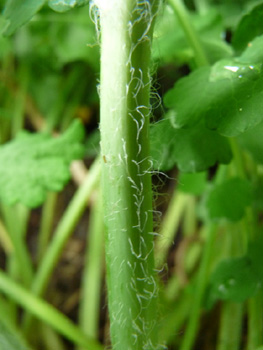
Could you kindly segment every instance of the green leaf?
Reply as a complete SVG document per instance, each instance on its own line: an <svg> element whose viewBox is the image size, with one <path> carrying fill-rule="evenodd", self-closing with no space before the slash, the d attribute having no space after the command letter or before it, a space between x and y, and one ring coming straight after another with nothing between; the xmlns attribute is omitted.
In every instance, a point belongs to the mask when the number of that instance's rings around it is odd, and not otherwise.
<svg viewBox="0 0 263 350"><path fill-rule="evenodd" d="M261 112L263 109L263 72L261 63L243 63L238 60L226 59L217 62L212 68L206 67L201 68L195 71L188 76L181 79L175 85L164 97L164 102L166 106L174 111L172 121L174 128L190 127L198 123L203 120L204 124L210 129L215 130L223 136L236 136L245 131L254 127L258 124L263 121L263 115ZM254 55L256 49L248 48L245 56L241 56L240 59L247 61L250 56L254 59L259 58ZM262 41L256 41L252 42L257 48L262 47Z"/></svg>
<svg viewBox="0 0 263 350"><path fill-rule="evenodd" d="M208 308L210 308L216 300L227 300L237 302L242 302L251 297L260 289L262 288L263 280L262 258L263 242L263 238L261 237L255 241L249 243L247 254L241 257L226 259L222 261L217 265L210 278L209 286L207 292L207 297L205 303Z"/></svg>
<svg viewBox="0 0 263 350"><path fill-rule="evenodd" d="M194 53L192 49L185 38L185 35L179 22L178 21L176 16L169 6L165 6L162 15L160 16L155 28L153 46L153 59L168 63L172 63L176 62L181 63L187 63L194 59ZM232 55L232 49L225 41L222 34L224 31L222 18L217 11L210 9L205 15L197 13L189 13L192 24L201 39L202 46L211 64L217 60Z"/></svg>
<svg viewBox="0 0 263 350"><path fill-rule="evenodd" d="M63 88L59 87L58 91L63 93L66 79L69 72L72 71L72 67L67 67L65 74L61 74L61 70L63 70L65 65L74 61L74 71L77 75L78 67L86 71L79 74L82 76L87 74L86 79L80 79L73 90L75 91L86 82L89 86L89 91L96 90L96 84L90 81L89 71L91 67L97 72L99 71L99 48L95 25L92 21L89 15L89 9L87 5L86 7L76 8L70 12L60 13L52 11L47 8L39 13L36 20L23 27L16 33L13 44L14 48L14 53L20 59L25 59L27 63L30 63L31 75L39 77L39 72L44 72L44 76L53 75L58 74L60 82L64 79ZM34 86L34 90L40 87L41 83ZM86 63L81 67L82 60Z"/></svg>
<svg viewBox="0 0 263 350"><path fill-rule="evenodd" d="M217 134L216 132L209 130L200 124L188 129L172 129L169 119L165 119L151 126L151 153L155 169L166 171L177 165L180 171L185 172L197 172L205 170L219 162L225 164L230 162L232 156L229 144L227 139Z"/></svg>
<svg viewBox="0 0 263 350"><path fill-rule="evenodd" d="M239 56L238 61L242 63L246 63L253 66L254 63L262 64L263 60L263 54L262 50L263 40L263 35L261 35L253 40L242 54L243 55Z"/></svg>
<svg viewBox="0 0 263 350"><path fill-rule="evenodd" d="M233 51L230 45L228 44L223 40L222 41L222 36L216 40L213 38L201 38L201 43L208 58L209 63L212 64L221 59L231 57L233 56Z"/></svg>
<svg viewBox="0 0 263 350"><path fill-rule="evenodd" d="M247 131L237 137L237 140L241 146L245 149L251 154L255 161L261 164L263 164L263 137L262 139L263 132L263 122L262 122L254 128Z"/></svg>
<svg viewBox="0 0 263 350"><path fill-rule="evenodd" d="M72 9L76 7L84 6L88 4L89 4L89 0L49 0L48 4L51 9L58 12L65 12Z"/></svg>
<svg viewBox="0 0 263 350"><path fill-rule="evenodd" d="M245 212L246 207L251 204L252 200L252 189L249 182L245 180L238 178L233 178L218 185L215 185L210 188L204 199L204 204L205 216L211 220L216 220L225 219L231 221L239 221L243 216Z"/></svg>
<svg viewBox="0 0 263 350"><path fill-rule="evenodd" d="M19 338L15 333L11 331L11 329L1 322L0 323L0 349L3 350L29 350L29 348L24 345Z"/></svg>
<svg viewBox="0 0 263 350"><path fill-rule="evenodd" d="M41 8L44 4L46 0L7 0L4 12L4 16L8 22L6 27L4 31L4 35L10 35L14 33L16 29L17 29L24 24L30 20Z"/></svg>
<svg viewBox="0 0 263 350"><path fill-rule="evenodd" d="M253 270L251 266L251 260L247 256L243 257L228 259L224 260L218 264L216 268L212 274L210 280L210 284L208 288L207 299L205 303L208 308L210 308L216 300L227 300L237 302L242 302L251 297L256 293L259 288L259 282L258 278L256 274Z"/></svg>
<svg viewBox="0 0 263 350"><path fill-rule="evenodd" d="M99 66L99 48L96 44L96 40L95 27L89 17L87 17L84 23L74 23L74 25L64 24L60 24L60 30L57 31L56 36L53 40L56 40L55 51L57 56L62 64L66 64L77 60L81 60L89 62L97 71Z"/></svg>
<svg viewBox="0 0 263 350"><path fill-rule="evenodd" d="M203 114L208 110L210 102L207 97L207 86L209 82L210 68L208 67L203 67L196 70L189 75L181 79L175 84L173 88L168 91L164 96L164 103L166 107L172 109L175 113L171 114L171 119L172 125L176 128L180 128L186 125L187 126L196 124L197 122L201 120Z"/></svg>
<svg viewBox="0 0 263 350"><path fill-rule="evenodd" d="M189 174L185 173L181 173L180 172L177 189L181 191L186 193L190 193L196 195L201 195L204 191L206 186L207 174L206 172L200 172L198 173Z"/></svg>
<svg viewBox="0 0 263 350"><path fill-rule="evenodd" d="M263 20L262 22L263 14L263 4L261 3L253 7L251 11L245 14L241 19L234 33L232 40L232 44L235 49L240 52L244 50L251 41L257 36L263 34Z"/></svg>
<svg viewBox="0 0 263 350"><path fill-rule="evenodd" d="M228 28L232 30L236 27L242 15L242 13L246 8L249 2L249 4L251 4L253 0L237 0L233 1L225 0L222 0L218 1L212 2L218 11L221 15L224 21L225 28Z"/></svg>
<svg viewBox="0 0 263 350"><path fill-rule="evenodd" d="M44 201L47 191L60 191L70 178L69 164L73 159L77 159L82 157L84 153L83 147L80 143L84 136L84 131L80 123L77 120L63 135L57 138L53 138L49 135L45 134L32 134L25 133L21 134L14 140L0 147L0 200L11 205L19 201L29 207L37 207Z"/></svg>

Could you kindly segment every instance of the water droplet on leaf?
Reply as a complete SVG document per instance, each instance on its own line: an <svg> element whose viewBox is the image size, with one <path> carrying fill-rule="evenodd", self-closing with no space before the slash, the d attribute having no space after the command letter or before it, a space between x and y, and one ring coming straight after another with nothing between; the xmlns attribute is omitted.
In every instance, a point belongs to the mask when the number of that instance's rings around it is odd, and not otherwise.
<svg viewBox="0 0 263 350"><path fill-rule="evenodd" d="M237 66L224 66L224 70L225 69L229 70L233 72L237 72L239 69L239 67Z"/></svg>

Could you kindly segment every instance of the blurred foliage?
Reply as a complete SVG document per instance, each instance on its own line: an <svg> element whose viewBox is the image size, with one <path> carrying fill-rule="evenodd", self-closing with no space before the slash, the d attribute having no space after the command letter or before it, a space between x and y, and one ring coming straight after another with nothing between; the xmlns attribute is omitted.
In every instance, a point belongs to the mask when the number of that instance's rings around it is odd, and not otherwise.
<svg viewBox="0 0 263 350"><path fill-rule="evenodd" d="M30 119L30 124L38 125L39 116L49 130L55 127L64 129L77 114L78 106L85 106L90 109L98 104L98 96L96 87L99 74L99 46L94 24L90 19L88 7L77 8L65 13L55 13L45 6L26 24L9 37L0 37L1 50L0 57L0 68L1 76L0 89L1 95L0 99L2 112L0 116L0 121L3 126L0 132L0 142L10 138L10 126L12 122L12 116L20 104L20 114L24 113L23 108L28 112L27 119L21 122L21 126L25 125ZM6 21L2 15L0 19L0 27L5 29ZM26 116L19 115L22 119Z"/></svg>

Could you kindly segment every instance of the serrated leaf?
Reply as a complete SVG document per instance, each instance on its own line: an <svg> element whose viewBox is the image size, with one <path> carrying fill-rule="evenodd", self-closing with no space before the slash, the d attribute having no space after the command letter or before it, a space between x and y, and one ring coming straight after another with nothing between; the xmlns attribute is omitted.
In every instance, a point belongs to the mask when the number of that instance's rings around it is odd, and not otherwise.
<svg viewBox="0 0 263 350"><path fill-rule="evenodd" d="M48 3L49 7L55 11L60 12L65 12L70 10L76 7L80 7L89 4L89 0L49 0Z"/></svg>
<svg viewBox="0 0 263 350"><path fill-rule="evenodd" d="M165 119L162 121L151 126L151 153L155 169L166 171L177 165L180 171L185 172L196 172L205 170L219 162L225 164L230 162L232 156L229 144L227 139L208 129L201 125L196 125L195 127L187 129L172 129L169 119Z"/></svg>
<svg viewBox="0 0 263 350"><path fill-rule="evenodd" d="M240 178L233 178L222 183L217 185L217 184L210 188L204 200L205 214L206 218L213 220L218 220L225 219L231 221L239 221L243 216L245 212L245 208L251 204L252 200L252 189L249 182Z"/></svg>
<svg viewBox="0 0 263 350"><path fill-rule="evenodd" d="M4 31L4 35L10 35L14 33L18 28L30 20L41 8L44 4L46 0L7 0L4 12L3 13L4 17L6 18L8 22L6 27Z"/></svg>
<svg viewBox="0 0 263 350"><path fill-rule="evenodd" d="M18 336L13 332L4 324L1 321L0 324L0 349L3 350L29 350L29 348L24 345L20 340Z"/></svg>
<svg viewBox="0 0 263 350"><path fill-rule="evenodd" d="M262 64L258 63L261 59L263 38L257 38L239 59L227 59L219 61L212 67L204 67L195 71L188 76L181 79L175 85L164 97L164 102L166 106L174 111L172 123L175 128L190 127L202 121L210 129L215 130L223 136L236 136L245 131L254 127L263 121L263 115L261 112L263 108L263 75ZM249 62L249 58L254 60Z"/></svg>
<svg viewBox="0 0 263 350"><path fill-rule="evenodd" d="M84 131L80 123L77 120L63 135L57 138L53 138L49 135L45 134L33 134L23 133L14 140L0 147L0 200L11 205L19 201L29 207L37 207L44 201L47 191L61 191L70 178L69 165L71 161L82 157L84 152L83 146L80 144L84 135Z"/></svg>
<svg viewBox="0 0 263 350"><path fill-rule="evenodd" d="M248 44L257 36L263 34L263 24L262 20L263 14L263 4L258 4L254 6L250 12L245 14L241 19L238 24L233 36L232 41L233 46L237 51L241 51L245 49Z"/></svg>

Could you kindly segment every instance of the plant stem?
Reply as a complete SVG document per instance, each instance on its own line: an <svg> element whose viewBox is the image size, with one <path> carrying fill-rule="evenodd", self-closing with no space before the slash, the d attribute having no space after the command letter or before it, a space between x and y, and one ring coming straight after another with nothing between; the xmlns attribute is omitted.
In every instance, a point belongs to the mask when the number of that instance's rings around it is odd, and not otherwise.
<svg viewBox="0 0 263 350"><path fill-rule="evenodd" d="M188 316L191 309L191 300L192 298L190 294L186 292L187 293L182 293L181 297L172 302L171 302L166 305L165 303L165 317L161 321L159 327L159 335L160 339L169 344L176 342L175 334L180 334L182 328L187 319Z"/></svg>
<svg viewBox="0 0 263 350"><path fill-rule="evenodd" d="M242 330L242 326L243 314L244 307L243 303L224 302L222 306L221 321L220 328L219 337L216 350L239 350L240 348L241 337L240 336Z"/></svg>
<svg viewBox="0 0 263 350"><path fill-rule="evenodd" d="M209 62L207 58L199 38L197 33L193 27L186 7L185 6L182 0L167 0L167 3L171 6L175 13L181 26L185 33L185 35L188 41L194 52L194 57L196 64L197 68L198 67L209 65Z"/></svg>
<svg viewBox="0 0 263 350"><path fill-rule="evenodd" d="M248 176L247 176L244 162L244 158L241 150L235 138L230 138L230 143L233 155L233 159L232 163L235 174L241 178L245 180L246 180ZM255 239L258 235L258 231L256 226L256 222L255 215L251 207L247 207L245 215L241 222L243 233L244 231L244 237L246 241Z"/></svg>
<svg viewBox="0 0 263 350"><path fill-rule="evenodd" d="M200 14L204 15L208 12L209 8L209 1L207 0L195 0L194 3L197 10Z"/></svg>
<svg viewBox="0 0 263 350"><path fill-rule="evenodd" d="M87 242L86 254L84 271L82 281L83 281L82 288L82 294L79 307L80 313L80 327L83 331L88 336L94 339L98 338L99 315L100 313L99 309L100 305L101 286L103 267L104 239L104 229L103 220L101 220L102 212L102 205L99 193L99 197L91 208L90 216L89 235Z"/></svg>
<svg viewBox="0 0 263 350"><path fill-rule="evenodd" d="M12 242L6 229L2 221L0 219L0 243L7 256L12 253L12 252L14 248Z"/></svg>
<svg viewBox="0 0 263 350"><path fill-rule="evenodd" d="M61 338L58 333L54 331L55 330L46 324L42 323L38 325L40 333L42 339L42 343L45 344L45 350L55 350L53 349L60 350L65 350L65 346ZM37 333L38 339L39 341L39 336Z"/></svg>
<svg viewBox="0 0 263 350"><path fill-rule="evenodd" d="M263 300L262 293L260 293L253 297L248 300L248 344L247 346L248 350L254 350L257 346L262 345L263 339L262 335L263 327L263 319L261 309L262 311ZM250 206L249 208L246 209L246 213L242 221L241 225L245 242L246 243L250 240L255 240L258 236L259 231L256 222L255 214ZM246 179L247 175L245 170L244 159L236 139L231 138L231 144L232 150L234 157L234 164L237 173L241 178Z"/></svg>
<svg viewBox="0 0 263 350"><path fill-rule="evenodd" d="M197 227L196 205L196 197L193 195L188 195L189 199L188 200L188 204L186 208L185 214L183 220L182 229L183 227L183 232L185 237L193 236L195 234Z"/></svg>
<svg viewBox="0 0 263 350"><path fill-rule="evenodd" d="M157 334L156 330L157 320L156 306L157 296L157 285L155 279L153 251L153 221L152 208L151 167L149 153L149 121L151 112L149 103L151 79L150 74L150 60L153 23L158 4L157 0L144 1L130 0L123 1L115 0L111 1L97 0L100 12L101 30L101 121L102 187L104 202L104 214L106 230L106 256L109 309L111 325L111 342L114 350L149 350L157 348Z"/></svg>
<svg viewBox="0 0 263 350"><path fill-rule="evenodd" d="M15 262L24 284L29 287L32 281L33 277L33 267L32 263L26 244L24 234L27 221L25 220L19 220L22 219L18 217L18 206L14 207L4 206L6 205L1 205L1 210L4 216L6 223L7 228L14 248L14 255L10 254L10 259L14 258Z"/></svg>
<svg viewBox="0 0 263 350"><path fill-rule="evenodd" d="M239 146L235 138L229 138L230 143L232 152L233 154L233 161L234 169L236 173L236 176L238 176L243 179L247 178L246 177L245 169L244 168L242 154L240 150Z"/></svg>
<svg viewBox="0 0 263 350"><path fill-rule="evenodd" d="M248 301L248 315L249 313L248 322L248 329L249 327L248 336L248 342L247 349L249 350L253 350L263 344L263 318L262 314L263 302L263 297L262 292L258 292L258 294L252 298L251 297Z"/></svg>
<svg viewBox="0 0 263 350"><path fill-rule="evenodd" d="M18 90L16 94L16 102L14 105L14 109L12 121L12 137L15 137L16 134L23 129L24 121L25 110L26 94L27 87L29 74L27 65L22 63L19 68L17 74L19 76L19 80L21 83L21 85Z"/></svg>
<svg viewBox="0 0 263 350"><path fill-rule="evenodd" d="M210 224L205 227L206 231L206 240L200 267L198 273L198 277L193 302L191 307L191 311L189 320L180 350L191 350L197 333L199 324L199 320L204 293L207 281L208 272L210 264L211 255L216 232L216 228L217 228L215 224Z"/></svg>
<svg viewBox="0 0 263 350"><path fill-rule="evenodd" d="M45 253L47 248L51 233L54 216L57 197L57 193L51 192L47 194L47 197L45 202L43 208L41 219L39 235L38 246L37 258L38 262L41 261L41 260Z"/></svg>
<svg viewBox="0 0 263 350"><path fill-rule="evenodd" d="M17 303L41 320L45 322L51 326L67 338L77 344L85 346L87 350L102 350L102 346L98 343L90 339L66 317L46 302L36 297L14 282L6 276L4 272L0 271L0 290L7 295Z"/></svg>
<svg viewBox="0 0 263 350"><path fill-rule="evenodd" d="M70 235L73 231L77 222L85 208L88 200L99 178L100 170L100 164L97 159L92 166L82 186L80 186L71 202L65 212L54 234L54 237L36 273L32 286L32 292L38 296L42 295L44 292L51 274ZM27 331L29 328L31 318L26 313L24 321L24 327Z"/></svg>
<svg viewBox="0 0 263 350"><path fill-rule="evenodd" d="M175 235L178 230L179 224L185 209L189 201L190 196L184 194L174 190L171 201L170 201L168 209L163 220L160 232L160 237L159 235L155 242L156 260L156 267L161 268L166 260L168 252L172 243L175 238Z"/></svg>

